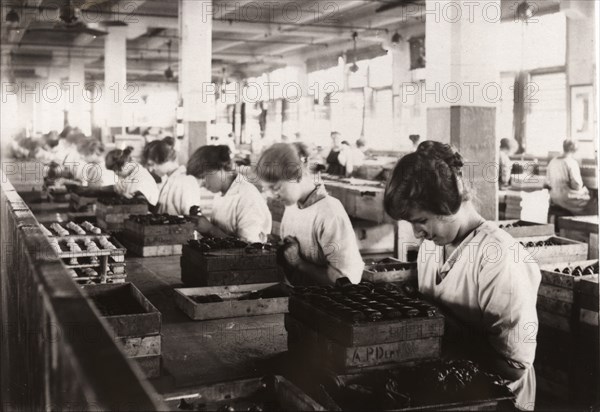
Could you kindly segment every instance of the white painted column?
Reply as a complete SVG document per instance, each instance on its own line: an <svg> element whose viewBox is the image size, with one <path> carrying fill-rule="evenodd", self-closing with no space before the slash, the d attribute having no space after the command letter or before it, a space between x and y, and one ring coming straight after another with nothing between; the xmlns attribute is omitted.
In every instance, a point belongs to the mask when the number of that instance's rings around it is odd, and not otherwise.
<svg viewBox="0 0 600 412"><path fill-rule="evenodd" d="M68 100L67 104L68 118L68 122L71 127L78 127L84 132L88 129L90 125L86 126L84 116L85 102L83 98L83 94L85 82L85 64L83 59L71 57L69 63L69 83L67 88L68 90Z"/></svg>
<svg viewBox="0 0 600 412"><path fill-rule="evenodd" d="M451 143L456 146L468 162L465 175L477 189L477 195L480 201L480 211L485 218L496 220L498 207L497 184L498 143L495 133L496 109L501 97L499 75L496 62L501 39L498 34L500 23L500 0L492 0L485 2L463 2L444 0L427 2L426 34L426 69L427 139Z"/></svg>
<svg viewBox="0 0 600 412"><path fill-rule="evenodd" d="M127 95L127 71L126 44L127 26L109 26L107 29L108 33L105 38L105 56L104 60L105 78L102 100L104 103L105 109L104 130L103 134L105 141L113 141L113 137L117 135L125 134L124 100Z"/></svg>
<svg viewBox="0 0 600 412"><path fill-rule="evenodd" d="M185 133L180 152L181 161L187 159L191 153L199 147L205 145L208 140L208 128L211 120L215 118L214 88L211 84L212 78L212 22L213 6L211 0L179 0L179 21L181 38L179 52L179 90L180 96L183 100L183 119L185 127Z"/></svg>

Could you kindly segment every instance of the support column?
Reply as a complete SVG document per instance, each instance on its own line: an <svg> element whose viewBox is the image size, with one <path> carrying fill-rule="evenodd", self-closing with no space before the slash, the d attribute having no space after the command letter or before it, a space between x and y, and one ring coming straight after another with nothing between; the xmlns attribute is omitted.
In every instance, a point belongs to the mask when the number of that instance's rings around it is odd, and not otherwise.
<svg viewBox="0 0 600 412"><path fill-rule="evenodd" d="M83 59L71 57L69 61L69 90L72 92L68 94L69 98L68 105L68 122L71 127L78 127L85 133L90 127L90 125L86 125L84 115L85 103L83 96L85 81L85 64Z"/></svg>
<svg viewBox="0 0 600 412"><path fill-rule="evenodd" d="M102 100L106 103L104 113L105 114L103 138L105 142L109 141L112 142L115 135L125 134L124 113L123 102L127 92L126 86L127 78L126 44L127 26L107 26L108 33L105 38L105 56L104 60L105 80Z"/></svg>
<svg viewBox="0 0 600 412"><path fill-rule="evenodd" d="M502 98L496 60L498 54L499 38L497 34L500 24L500 0L492 0L482 3L436 0L427 3L428 13L426 25L427 75L425 95L427 104L427 139L454 144L466 160L465 177L476 190L478 211L487 219L496 220L498 216L497 178L498 174L498 143L495 134L496 106Z"/></svg>
<svg viewBox="0 0 600 412"><path fill-rule="evenodd" d="M407 40L403 37L398 44L393 44L387 40L383 45L392 56L392 86L393 122L395 139L398 139L398 147L408 151L412 150L412 146L408 136L415 132L411 127L413 103L418 85L413 82L413 78L410 69L410 48Z"/></svg>
<svg viewBox="0 0 600 412"><path fill-rule="evenodd" d="M179 21L181 37L179 52L179 92L183 102L184 137L179 154L182 162L186 161L190 154L199 147L207 144L209 123L215 118L215 111L214 90L211 85L212 79L212 17L213 11L212 0L179 0Z"/></svg>

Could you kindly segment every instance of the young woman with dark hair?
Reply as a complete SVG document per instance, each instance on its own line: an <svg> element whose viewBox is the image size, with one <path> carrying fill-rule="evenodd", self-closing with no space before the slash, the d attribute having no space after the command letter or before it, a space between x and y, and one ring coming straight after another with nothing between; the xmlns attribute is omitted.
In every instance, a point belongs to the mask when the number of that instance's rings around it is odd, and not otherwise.
<svg viewBox="0 0 600 412"><path fill-rule="evenodd" d="M360 283L364 266L350 220L341 203L336 199L328 196L323 184L319 181L318 173L323 166L317 164L312 169L308 162L309 151L303 143L292 144L278 143L268 148L262 155L257 165L257 173L266 188L286 205L281 224L281 237L286 244L283 252L288 280L293 284L334 284L338 278L347 277L353 283Z"/></svg>
<svg viewBox="0 0 600 412"><path fill-rule="evenodd" d="M463 349L510 382L509 386L517 396L517 408L533 409L535 398L535 376L533 365L536 347L535 338L538 324L536 307L537 293L541 277L539 268L519 242L494 224L483 219L472 204L472 193L462 174L463 160L461 155L449 145L427 140L419 145L416 152L408 154L399 160L386 187L384 202L386 212L396 220L409 220L417 237L424 240L419 250L417 274L419 291L447 309L450 319L454 318L474 333L456 342L456 347Z"/></svg>
<svg viewBox="0 0 600 412"><path fill-rule="evenodd" d="M189 159L187 166L187 173L198 180L198 185L204 187L213 193L222 195L214 199L212 216L210 221L205 218L200 221L199 226L200 232L209 233L217 237L234 236L249 242L266 242L272 227L272 218L265 200L255 186L235 170L231 151L228 146L222 145L218 146L204 146L196 150Z"/></svg>
<svg viewBox="0 0 600 412"><path fill-rule="evenodd" d="M77 142L77 150L82 159L82 163L77 165L74 170L74 176L88 186L93 187L106 187L115 185L117 181L116 175L113 171L106 168L104 155L105 151L103 143L99 140L93 137L89 137Z"/></svg>
<svg viewBox="0 0 600 412"><path fill-rule="evenodd" d="M174 139L171 137L167 137L161 140L155 140L145 145L143 152L143 163L148 170L161 178L161 182L158 199L157 208L157 213L165 213L173 215L189 215L193 207L199 205L201 196L199 187L194 177L186 174L186 167L178 164L176 160L177 154L174 148Z"/></svg>
<svg viewBox="0 0 600 412"><path fill-rule="evenodd" d="M117 181L113 187L116 193L128 198L142 195L151 206L155 206L158 200L159 191L155 181L147 170L138 163L132 160L131 154L134 149L128 145L124 150L116 149L112 150L106 155L105 164L107 169L114 171L117 176Z"/></svg>

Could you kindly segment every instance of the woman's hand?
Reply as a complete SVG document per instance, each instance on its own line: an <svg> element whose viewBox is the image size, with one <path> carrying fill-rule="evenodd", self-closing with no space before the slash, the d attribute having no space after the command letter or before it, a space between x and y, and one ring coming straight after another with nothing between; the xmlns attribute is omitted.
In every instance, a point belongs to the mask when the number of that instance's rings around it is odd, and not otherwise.
<svg viewBox="0 0 600 412"><path fill-rule="evenodd" d="M297 239L294 237L287 236L284 240L283 251L283 256L288 264L293 268L298 268L301 262L300 250L300 246Z"/></svg>

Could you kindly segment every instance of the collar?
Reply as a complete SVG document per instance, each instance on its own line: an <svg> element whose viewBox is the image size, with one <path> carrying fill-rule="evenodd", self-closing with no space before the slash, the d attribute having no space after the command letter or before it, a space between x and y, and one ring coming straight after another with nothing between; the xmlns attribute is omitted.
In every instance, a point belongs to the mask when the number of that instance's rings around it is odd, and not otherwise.
<svg viewBox="0 0 600 412"><path fill-rule="evenodd" d="M463 251L481 230L482 229L487 226L488 221L483 221L474 229L473 229L450 255L447 260L443 263L438 275L437 283L441 282L452 268L456 262L462 255ZM443 258L445 251L444 246L441 246L441 262L443 262Z"/></svg>
<svg viewBox="0 0 600 412"><path fill-rule="evenodd" d="M298 200L297 205L300 210L305 209L313 205L319 201L323 199L328 195L326 190L323 184L317 184L314 189L303 202L299 201Z"/></svg>

